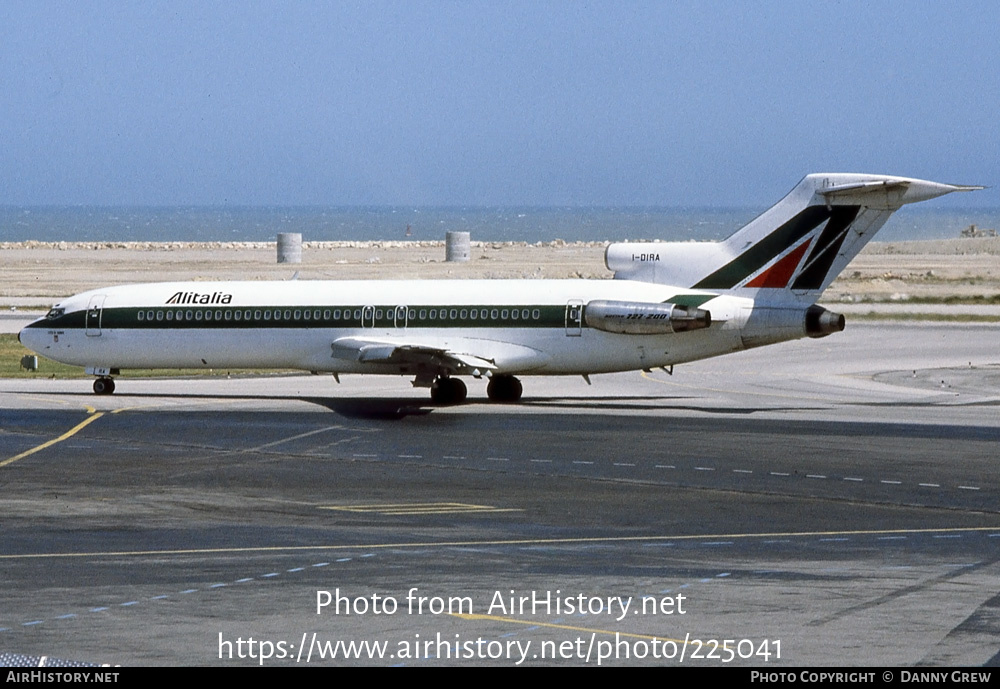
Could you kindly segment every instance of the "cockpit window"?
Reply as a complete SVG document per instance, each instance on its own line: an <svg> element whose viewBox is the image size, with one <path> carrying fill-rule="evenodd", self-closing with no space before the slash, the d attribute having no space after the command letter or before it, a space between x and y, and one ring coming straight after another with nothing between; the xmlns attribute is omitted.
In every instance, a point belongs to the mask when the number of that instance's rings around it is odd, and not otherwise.
<svg viewBox="0 0 1000 689"><path fill-rule="evenodd" d="M51 309L50 309L46 316L47 319L55 319L61 317L65 312L65 307L56 307Z"/></svg>

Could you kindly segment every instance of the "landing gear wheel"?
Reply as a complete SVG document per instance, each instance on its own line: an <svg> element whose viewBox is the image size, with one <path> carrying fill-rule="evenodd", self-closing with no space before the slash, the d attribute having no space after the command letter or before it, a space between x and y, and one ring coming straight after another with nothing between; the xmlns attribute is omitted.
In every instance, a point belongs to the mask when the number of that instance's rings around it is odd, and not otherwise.
<svg viewBox="0 0 1000 689"><path fill-rule="evenodd" d="M448 377L449 378L439 378L434 384L431 389L431 399L435 404L450 405L459 404L465 400L467 396L467 388L464 382L460 379Z"/></svg>
<svg viewBox="0 0 1000 689"><path fill-rule="evenodd" d="M492 377L487 387L487 394L490 400L497 402L501 402L508 403L517 402L521 397L523 390L522 384L516 377L507 375L497 375Z"/></svg>
<svg viewBox="0 0 1000 689"><path fill-rule="evenodd" d="M109 377L101 377L94 380L93 389L94 393L98 395L109 395L113 393L115 389L115 384L113 379Z"/></svg>

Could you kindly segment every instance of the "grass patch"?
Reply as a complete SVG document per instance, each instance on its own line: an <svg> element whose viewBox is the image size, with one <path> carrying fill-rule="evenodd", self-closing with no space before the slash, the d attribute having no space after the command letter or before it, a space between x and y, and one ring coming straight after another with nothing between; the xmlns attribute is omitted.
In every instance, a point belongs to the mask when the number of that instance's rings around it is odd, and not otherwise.
<svg viewBox="0 0 1000 689"><path fill-rule="evenodd" d="M883 321L928 321L970 323L1000 323L1000 315L968 314L950 314L909 312L903 313L869 312L846 315L848 320Z"/></svg>
<svg viewBox="0 0 1000 689"><path fill-rule="evenodd" d="M864 296L848 302L842 301L842 297L836 296L819 300L833 304L837 303L864 304L912 304L935 305L1000 305L1000 294L992 295L960 295L938 296L909 296L904 299L891 299L887 297L878 297Z"/></svg>
<svg viewBox="0 0 1000 689"><path fill-rule="evenodd" d="M992 295L953 295L940 297L928 296L918 296L910 297L904 300L897 301L887 300L881 303L900 303L923 304L946 305L1000 305L1000 294Z"/></svg>

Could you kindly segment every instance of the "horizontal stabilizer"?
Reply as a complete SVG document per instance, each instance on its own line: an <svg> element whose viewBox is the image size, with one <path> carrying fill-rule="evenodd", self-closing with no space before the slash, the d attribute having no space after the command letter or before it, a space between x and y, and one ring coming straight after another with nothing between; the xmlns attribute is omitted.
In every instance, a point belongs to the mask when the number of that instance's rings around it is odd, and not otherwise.
<svg viewBox="0 0 1000 689"><path fill-rule="evenodd" d="M896 210L903 205L928 200L954 192L965 192L985 189L981 186L954 185L904 178L885 178L860 182L836 183L818 188L817 193L825 198L828 203L856 203L875 208Z"/></svg>

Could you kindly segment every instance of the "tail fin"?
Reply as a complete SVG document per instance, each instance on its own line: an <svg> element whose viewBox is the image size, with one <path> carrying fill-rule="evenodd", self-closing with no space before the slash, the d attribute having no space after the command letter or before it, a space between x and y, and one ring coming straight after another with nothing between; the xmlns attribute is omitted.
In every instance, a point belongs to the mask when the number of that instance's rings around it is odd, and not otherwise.
<svg viewBox="0 0 1000 689"><path fill-rule="evenodd" d="M928 200L951 192L976 190L984 187L949 185L908 178L848 173L808 174L794 189L773 207L721 242L624 243L609 245L605 261L617 279L628 279L752 296L763 290L786 300L814 302L896 210L905 204Z"/></svg>

